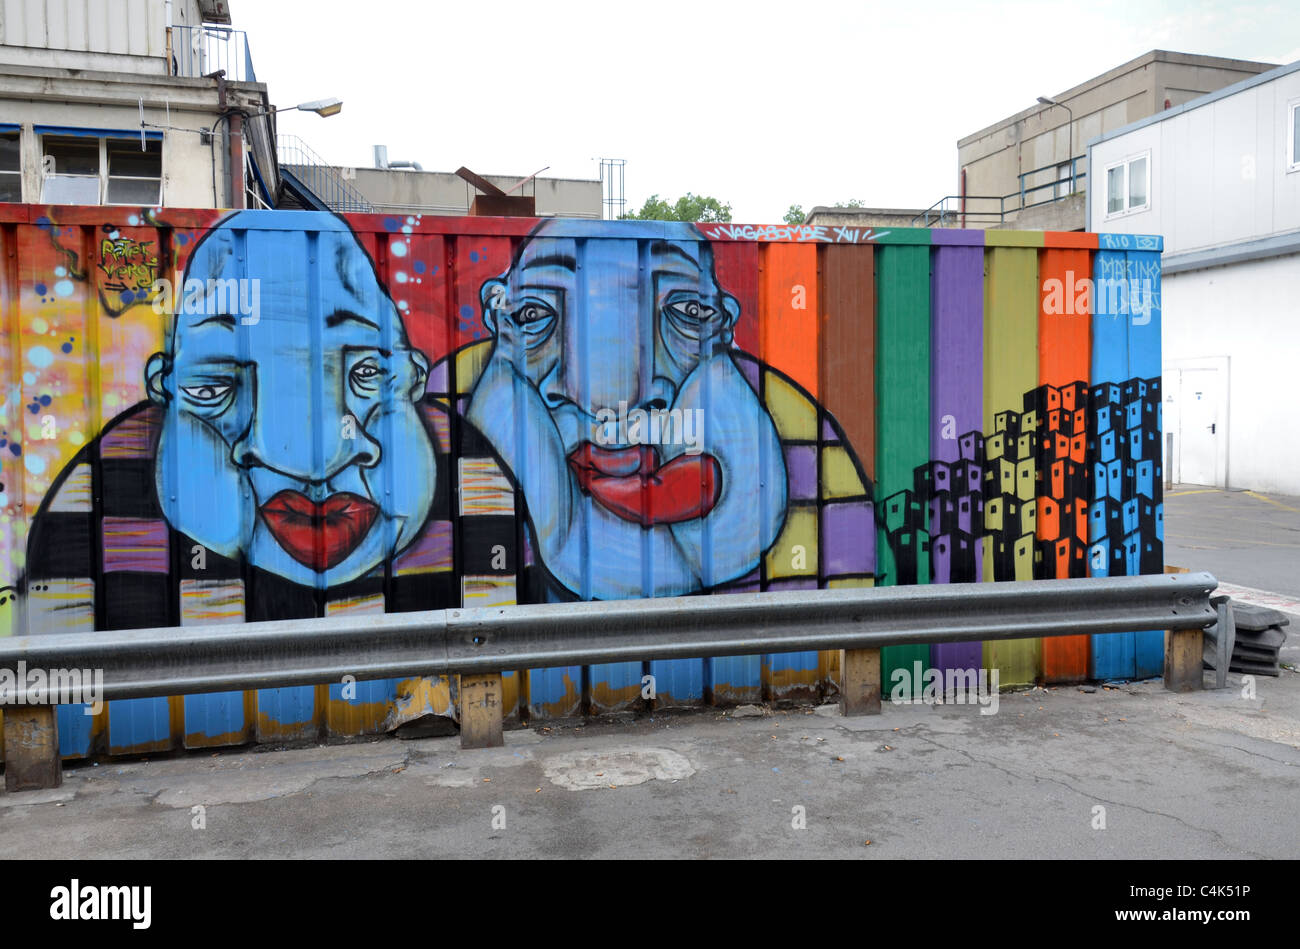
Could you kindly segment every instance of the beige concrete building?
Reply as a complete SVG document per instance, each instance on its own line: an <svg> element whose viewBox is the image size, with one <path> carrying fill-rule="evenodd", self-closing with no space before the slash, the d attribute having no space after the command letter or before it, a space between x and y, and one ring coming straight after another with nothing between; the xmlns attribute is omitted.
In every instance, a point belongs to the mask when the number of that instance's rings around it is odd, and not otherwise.
<svg viewBox="0 0 1300 949"><path fill-rule="evenodd" d="M1028 229L1076 230L1084 228L1086 208L1083 192L1089 188L1084 160L1087 142L1134 122L1274 68L1275 64L1155 50L1069 89L1046 97L1055 105L1041 102L958 140L958 177L954 194L942 205L942 221L931 221L949 226L963 226L980 228L1000 226Z"/></svg>
<svg viewBox="0 0 1300 949"><path fill-rule="evenodd" d="M925 209L845 207L835 206L815 206L805 217L804 224L810 226L866 227L879 228L914 227L924 226Z"/></svg>
<svg viewBox="0 0 1300 949"><path fill-rule="evenodd" d="M450 172L438 172L406 167L371 168L327 166L327 171L365 202L367 207L355 209L387 213L443 215L466 215L477 191L465 180ZM525 175L487 175L483 178L505 191L535 197L536 215L600 219L602 215L602 193L600 180L537 177L519 185ZM281 136L280 159L289 183L295 177L327 204L333 189L325 183L320 170L305 166L300 143L293 142L289 136ZM309 199L302 202L302 206L315 206Z"/></svg>
<svg viewBox="0 0 1300 949"><path fill-rule="evenodd" d="M269 109L266 86L256 81L244 33L231 29L227 0L0 0L0 202L206 207L274 205L279 185L272 116L256 115ZM230 176L232 157L245 167Z"/></svg>

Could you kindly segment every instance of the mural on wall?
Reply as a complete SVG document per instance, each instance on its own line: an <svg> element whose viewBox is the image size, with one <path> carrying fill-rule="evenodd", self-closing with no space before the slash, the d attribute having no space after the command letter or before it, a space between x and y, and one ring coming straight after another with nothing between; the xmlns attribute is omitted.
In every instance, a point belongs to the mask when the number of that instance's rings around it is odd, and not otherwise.
<svg viewBox="0 0 1300 949"><path fill-rule="evenodd" d="M467 407L467 419L483 433L523 490L535 553L563 591L589 599L679 595L709 588L753 573L785 523L790 496L806 501L817 494L803 470L787 474L784 450L796 441L783 438L761 397L758 381L765 367L733 345L740 304L718 284L710 246L689 223L621 230L619 240L581 241L585 222L544 222L518 247L508 271L482 285L483 317L492 335L491 349ZM870 498L859 470L859 482L845 493ZM812 401L790 381L788 398Z"/></svg>
<svg viewBox="0 0 1300 949"><path fill-rule="evenodd" d="M460 559L462 576L513 582L522 540L528 599L607 598L695 593L753 575L785 524L790 506L816 504L819 488L803 469L787 475L787 452L797 452L800 439L782 434L762 399L787 399L819 413L813 399L792 379L764 394L759 379L775 372L733 345L740 304L718 284L710 246L691 225L658 225L618 240L581 241L582 223L546 221L518 243L505 269L478 288L485 338L434 361L411 343L401 310L377 275L374 260L344 220L315 212L281 217L278 228L256 211L221 218L189 247L164 345L140 365L145 398L106 422L55 477L31 528L26 569L30 630L168 625L241 605L247 620L316 615L331 601L383 596L387 610L460 606L469 590L421 576ZM833 487L838 497L869 502L868 482L855 462ZM447 384L453 364L463 369L457 413ZM521 539L513 522L516 491L526 516ZM827 416L829 439L842 443L840 428Z"/></svg>
<svg viewBox="0 0 1300 949"><path fill-rule="evenodd" d="M175 316L168 321L165 346L140 366L146 398L109 421L58 475L31 529L27 571L29 585L66 594L50 607L66 621L92 609L96 628L174 624L179 600L230 602L244 585L247 618L310 615L314 591L346 586L427 537L439 484L431 422L422 407L429 360L409 344L398 309L377 278L372 261L345 223L328 215L311 215L310 232L296 228L246 229L237 213L202 234L190 251ZM31 601L30 628L40 630L42 596ZM78 603L68 596L75 588L95 594ZM314 282L308 279L308 259L320 261Z"/></svg>
<svg viewBox="0 0 1300 949"><path fill-rule="evenodd" d="M1158 239L1098 246L1098 236L701 225L675 223L0 206L0 297L11 320L0 358L0 584L0 635L188 625L537 602L1148 572L1161 569L1159 314L1132 322L1090 312L1046 317L1042 275L1070 268L1158 278ZM65 754L134 750L381 731L401 714L454 714L453 684L382 680L345 695L337 685L110 703L102 721L60 716ZM640 700L643 672L658 676L658 700L669 704L829 695L838 654L805 653L506 671L506 707L541 717L624 707ZM1093 637L1062 659L1003 643L890 648L882 658L884 673L916 661L1003 668L1003 683L1131 676L1150 666L1151 633Z"/></svg>
<svg viewBox="0 0 1300 949"><path fill-rule="evenodd" d="M918 552L930 551L930 582L976 582L986 543L994 581L1134 575L1163 569L1162 470L1159 444L1160 382L1158 378L1092 387L1082 380L1062 387L1045 385L1025 394L1023 410L995 412L995 431L990 437L977 430L959 435L960 461L933 460L914 469L914 486L881 500L882 515L903 583L917 583ZM913 545L910 533L928 524L928 539Z"/></svg>

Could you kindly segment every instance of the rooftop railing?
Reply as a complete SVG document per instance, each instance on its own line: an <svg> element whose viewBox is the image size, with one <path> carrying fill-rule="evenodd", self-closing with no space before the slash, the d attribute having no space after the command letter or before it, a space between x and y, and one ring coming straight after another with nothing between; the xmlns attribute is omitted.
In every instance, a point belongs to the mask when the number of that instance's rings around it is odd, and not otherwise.
<svg viewBox="0 0 1300 949"><path fill-rule="evenodd" d="M208 75L219 70L224 71L226 80L236 82L256 82L246 32L219 26L205 25L201 26L171 26L171 73L178 76L195 78Z"/></svg>

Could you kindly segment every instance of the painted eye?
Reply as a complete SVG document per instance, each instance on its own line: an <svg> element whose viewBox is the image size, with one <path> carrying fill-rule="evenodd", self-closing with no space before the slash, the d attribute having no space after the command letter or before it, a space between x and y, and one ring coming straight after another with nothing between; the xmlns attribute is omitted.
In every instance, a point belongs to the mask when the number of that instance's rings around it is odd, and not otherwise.
<svg viewBox="0 0 1300 949"><path fill-rule="evenodd" d="M677 317L694 322L703 322L712 316L717 311L712 307L708 306L697 300L692 300L677 301L669 304L668 309Z"/></svg>
<svg viewBox="0 0 1300 949"><path fill-rule="evenodd" d="M220 383L205 383L197 385L181 387L182 392L192 401L203 406L211 406L219 403L231 390L231 385Z"/></svg>
<svg viewBox="0 0 1300 949"><path fill-rule="evenodd" d="M514 314L515 321L522 325L526 325L539 322L555 315L553 310L542 304L530 301L525 303L517 309Z"/></svg>
<svg viewBox="0 0 1300 949"><path fill-rule="evenodd" d="M373 362L367 361L359 364L351 370L350 377L354 385L363 389L369 390L373 389L384 374L383 370Z"/></svg>

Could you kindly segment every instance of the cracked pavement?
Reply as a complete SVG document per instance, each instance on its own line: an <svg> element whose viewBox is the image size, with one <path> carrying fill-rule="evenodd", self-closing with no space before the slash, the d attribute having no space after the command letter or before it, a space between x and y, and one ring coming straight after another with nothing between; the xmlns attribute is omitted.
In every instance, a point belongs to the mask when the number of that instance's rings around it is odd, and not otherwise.
<svg viewBox="0 0 1300 949"><path fill-rule="evenodd" d="M928 857L1271 858L1300 857L1300 826L1291 817L1300 798L1300 674L1284 671L1281 679L1256 679L1257 698L1242 698L1239 675L1226 690L1175 695L1150 682L1085 692L1073 685L1002 695L998 714L982 716L978 705L886 705L881 716L843 719L834 706L782 710L748 718L713 709L552 723L506 733L505 748L462 751L458 738L394 739L276 751L246 749L70 766L61 789L0 796L0 836L10 857L469 857ZM1094 828L1101 806L1106 829Z"/></svg>

